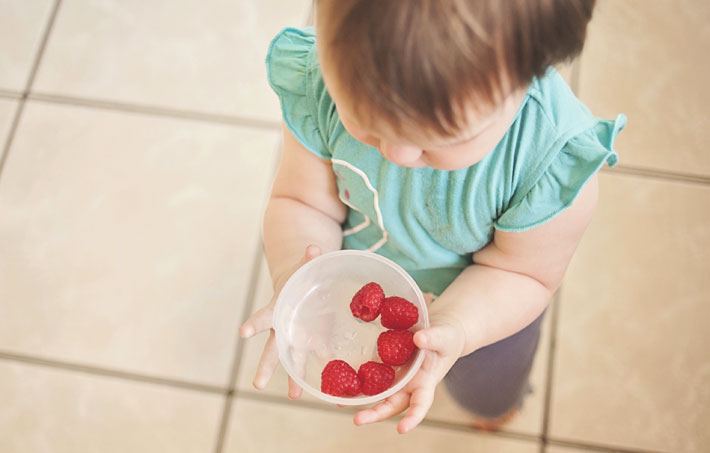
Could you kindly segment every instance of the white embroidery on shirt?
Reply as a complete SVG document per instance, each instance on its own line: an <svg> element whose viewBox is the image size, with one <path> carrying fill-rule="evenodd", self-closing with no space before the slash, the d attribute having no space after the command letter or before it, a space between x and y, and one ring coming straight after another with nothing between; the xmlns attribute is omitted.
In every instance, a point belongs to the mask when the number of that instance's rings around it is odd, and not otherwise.
<svg viewBox="0 0 710 453"><path fill-rule="evenodd" d="M371 223L371 219L363 214L364 219L365 218L364 222L363 222L358 225L348 229L342 231L344 237L352 235L357 233L363 230L368 227ZM349 207L354 210L360 212L348 202L341 199L341 201Z"/></svg>
<svg viewBox="0 0 710 453"><path fill-rule="evenodd" d="M341 165L348 168L360 176L368 189L373 193L374 199L374 205L375 213L377 217L376 221L382 232L383 236L380 240L368 248L368 251L373 252L382 247L388 241L388 233L384 227L383 217L379 205L379 195L377 190L373 187L366 174L360 169L346 161L338 159L331 159L332 163ZM352 209L359 212L365 217L366 221L357 226L345 231L353 234L369 226L370 222L370 218L352 205L341 198L342 201Z"/></svg>

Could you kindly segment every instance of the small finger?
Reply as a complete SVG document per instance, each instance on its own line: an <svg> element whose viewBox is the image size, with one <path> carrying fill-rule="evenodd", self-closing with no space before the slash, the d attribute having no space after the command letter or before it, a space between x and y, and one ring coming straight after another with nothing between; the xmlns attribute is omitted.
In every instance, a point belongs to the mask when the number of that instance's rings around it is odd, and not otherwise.
<svg viewBox="0 0 710 453"><path fill-rule="evenodd" d="M354 422L356 425L360 425L378 422L401 413L407 406L409 401L409 395L403 391L401 391L386 399L372 408L361 411L356 414L354 418Z"/></svg>
<svg viewBox="0 0 710 453"><path fill-rule="evenodd" d="M401 435L408 432L415 428L425 417L433 402L434 394L434 387L425 387L415 390L410 398L409 409L404 418L398 423L397 430Z"/></svg>
<svg viewBox="0 0 710 453"><path fill-rule="evenodd" d="M290 376L288 379L288 398L294 400L299 399L302 395L302 389Z"/></svg>
<svg viewBox="0 0 710 453"><path fill-rule="evenodd" d="M421 349L426 349L437 352L443 352L448 350L452 347L452 343L456 343L457 339L454 328L449 325L439 325L417 331L414 336L413 340L416 346Z"/></svg>
<svg viewBox="0 0 710 453"><path fill-rule="evenodd" d="M249 338L256 334L271 328L272 327L273 305L271 304L263 307L253 314L250 317L240 328L239 334L243 338Z"/></svg>
<svg viewBox="0 0 710 453"><path fill-rule="evenodd" d="M267 385L273 374L278 364L278 354L275 342L275 332L272 330L265 344L257 369L253 382L253 385L256 389L261 390Z"/></svg>
<svg viewBox="0 0 710 453"><path fill-rule="evenodd" d="M301 351L296 351L292 349L291 356L293 360L293 364L294 370L297 376L302 379L305 379L306 365L306 355ZM290 375L288 381L288 397L291 399L298 399L302 393L302 389Z"/></svg>

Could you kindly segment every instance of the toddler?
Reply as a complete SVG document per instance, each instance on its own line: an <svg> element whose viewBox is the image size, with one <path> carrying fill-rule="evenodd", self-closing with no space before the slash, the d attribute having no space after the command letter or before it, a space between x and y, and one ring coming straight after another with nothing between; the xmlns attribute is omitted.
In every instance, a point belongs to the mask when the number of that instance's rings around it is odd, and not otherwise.
<svg viewBox="0 0 710 453"><path fill-rule="evenodd" d="M264 219L264 247L276 296L290 275L313 256L342 248L368 250L394 260L410 273L422 289L437 298L430 306L431 326L414 334L415 344L425 351L425 362L407 387L371 408L360 410L353 419L356 425L376 422L406 412L396 427L401 434L420 424L432 404L436 386L443 380L453 398L474 415L478 428L495 429L515 415L528 391L528 377L538 342L542 317L591 218L597 201L597 176L600 167L618 161L611 144L626 122L621 114L615 121L597 120L574 95L552 65L575 57L582 49L595 0L319 0L316 6L316 29L285 29L274 38L267 56L268 80L280 99L283 116L283 152ZM272 329L253 382L258 390L265 386L279 362ZM239 331L244 338L272 328L273 301L248 319ZM290 380L289 397L298 399L302 390Z"/></svg>

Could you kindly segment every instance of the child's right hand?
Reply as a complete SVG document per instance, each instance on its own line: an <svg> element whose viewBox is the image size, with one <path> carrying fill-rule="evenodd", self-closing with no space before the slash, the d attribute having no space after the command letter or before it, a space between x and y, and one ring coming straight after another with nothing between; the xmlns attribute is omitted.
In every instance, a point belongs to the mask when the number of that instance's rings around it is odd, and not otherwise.
<svg viewBox="0 0 710 453"><path fill-rule="evenodd" d="M263 350L253 381L253 386L258 390L265 388L279 363L277 347L272 323L275 302L283 286L293 273L306 263L321 254L320 248L314 245L309 245L305 250L303 258L291 269L278 277L278 281L273 281L274 293L270 302L252 315L240 328L240 337L248 338L268 329L270 333ZM295 399L300 397L302 393L301 387L289 377L288 382L288 398Z"/></svg>

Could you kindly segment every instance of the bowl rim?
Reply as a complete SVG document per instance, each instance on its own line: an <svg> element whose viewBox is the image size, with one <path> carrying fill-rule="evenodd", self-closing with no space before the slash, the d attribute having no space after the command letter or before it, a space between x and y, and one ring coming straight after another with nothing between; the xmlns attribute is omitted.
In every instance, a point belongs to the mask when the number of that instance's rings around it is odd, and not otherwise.
<svg viewBox="0 0 710 453"><path fill-rule="evenodd" d="M274 321L278 318L282 310L284 295L299 275L327 260L350 256L358 256L374 260L386 265L396 271L413 289L419 303L420 314L423 318L423 328L429 328L429 321L428 308L422 292L412 277L399 265L393 261L381 255L372 252L360 250L339 250L320 255L306 263L291 275L283 287L275 303L272 322L276 335L276 341L279 359L280 363L291 378L302 388L310 394L321 400L336 404L352 406L367 405L378 402L385 399L399 391L407 385L418 371L424 360L425 350L418 349L409 369L396 385L377 395L347 398L328 395L313 387L295 373L284 358L286 352L282 346L283 340L279 340L277 325Z"/></svg>

